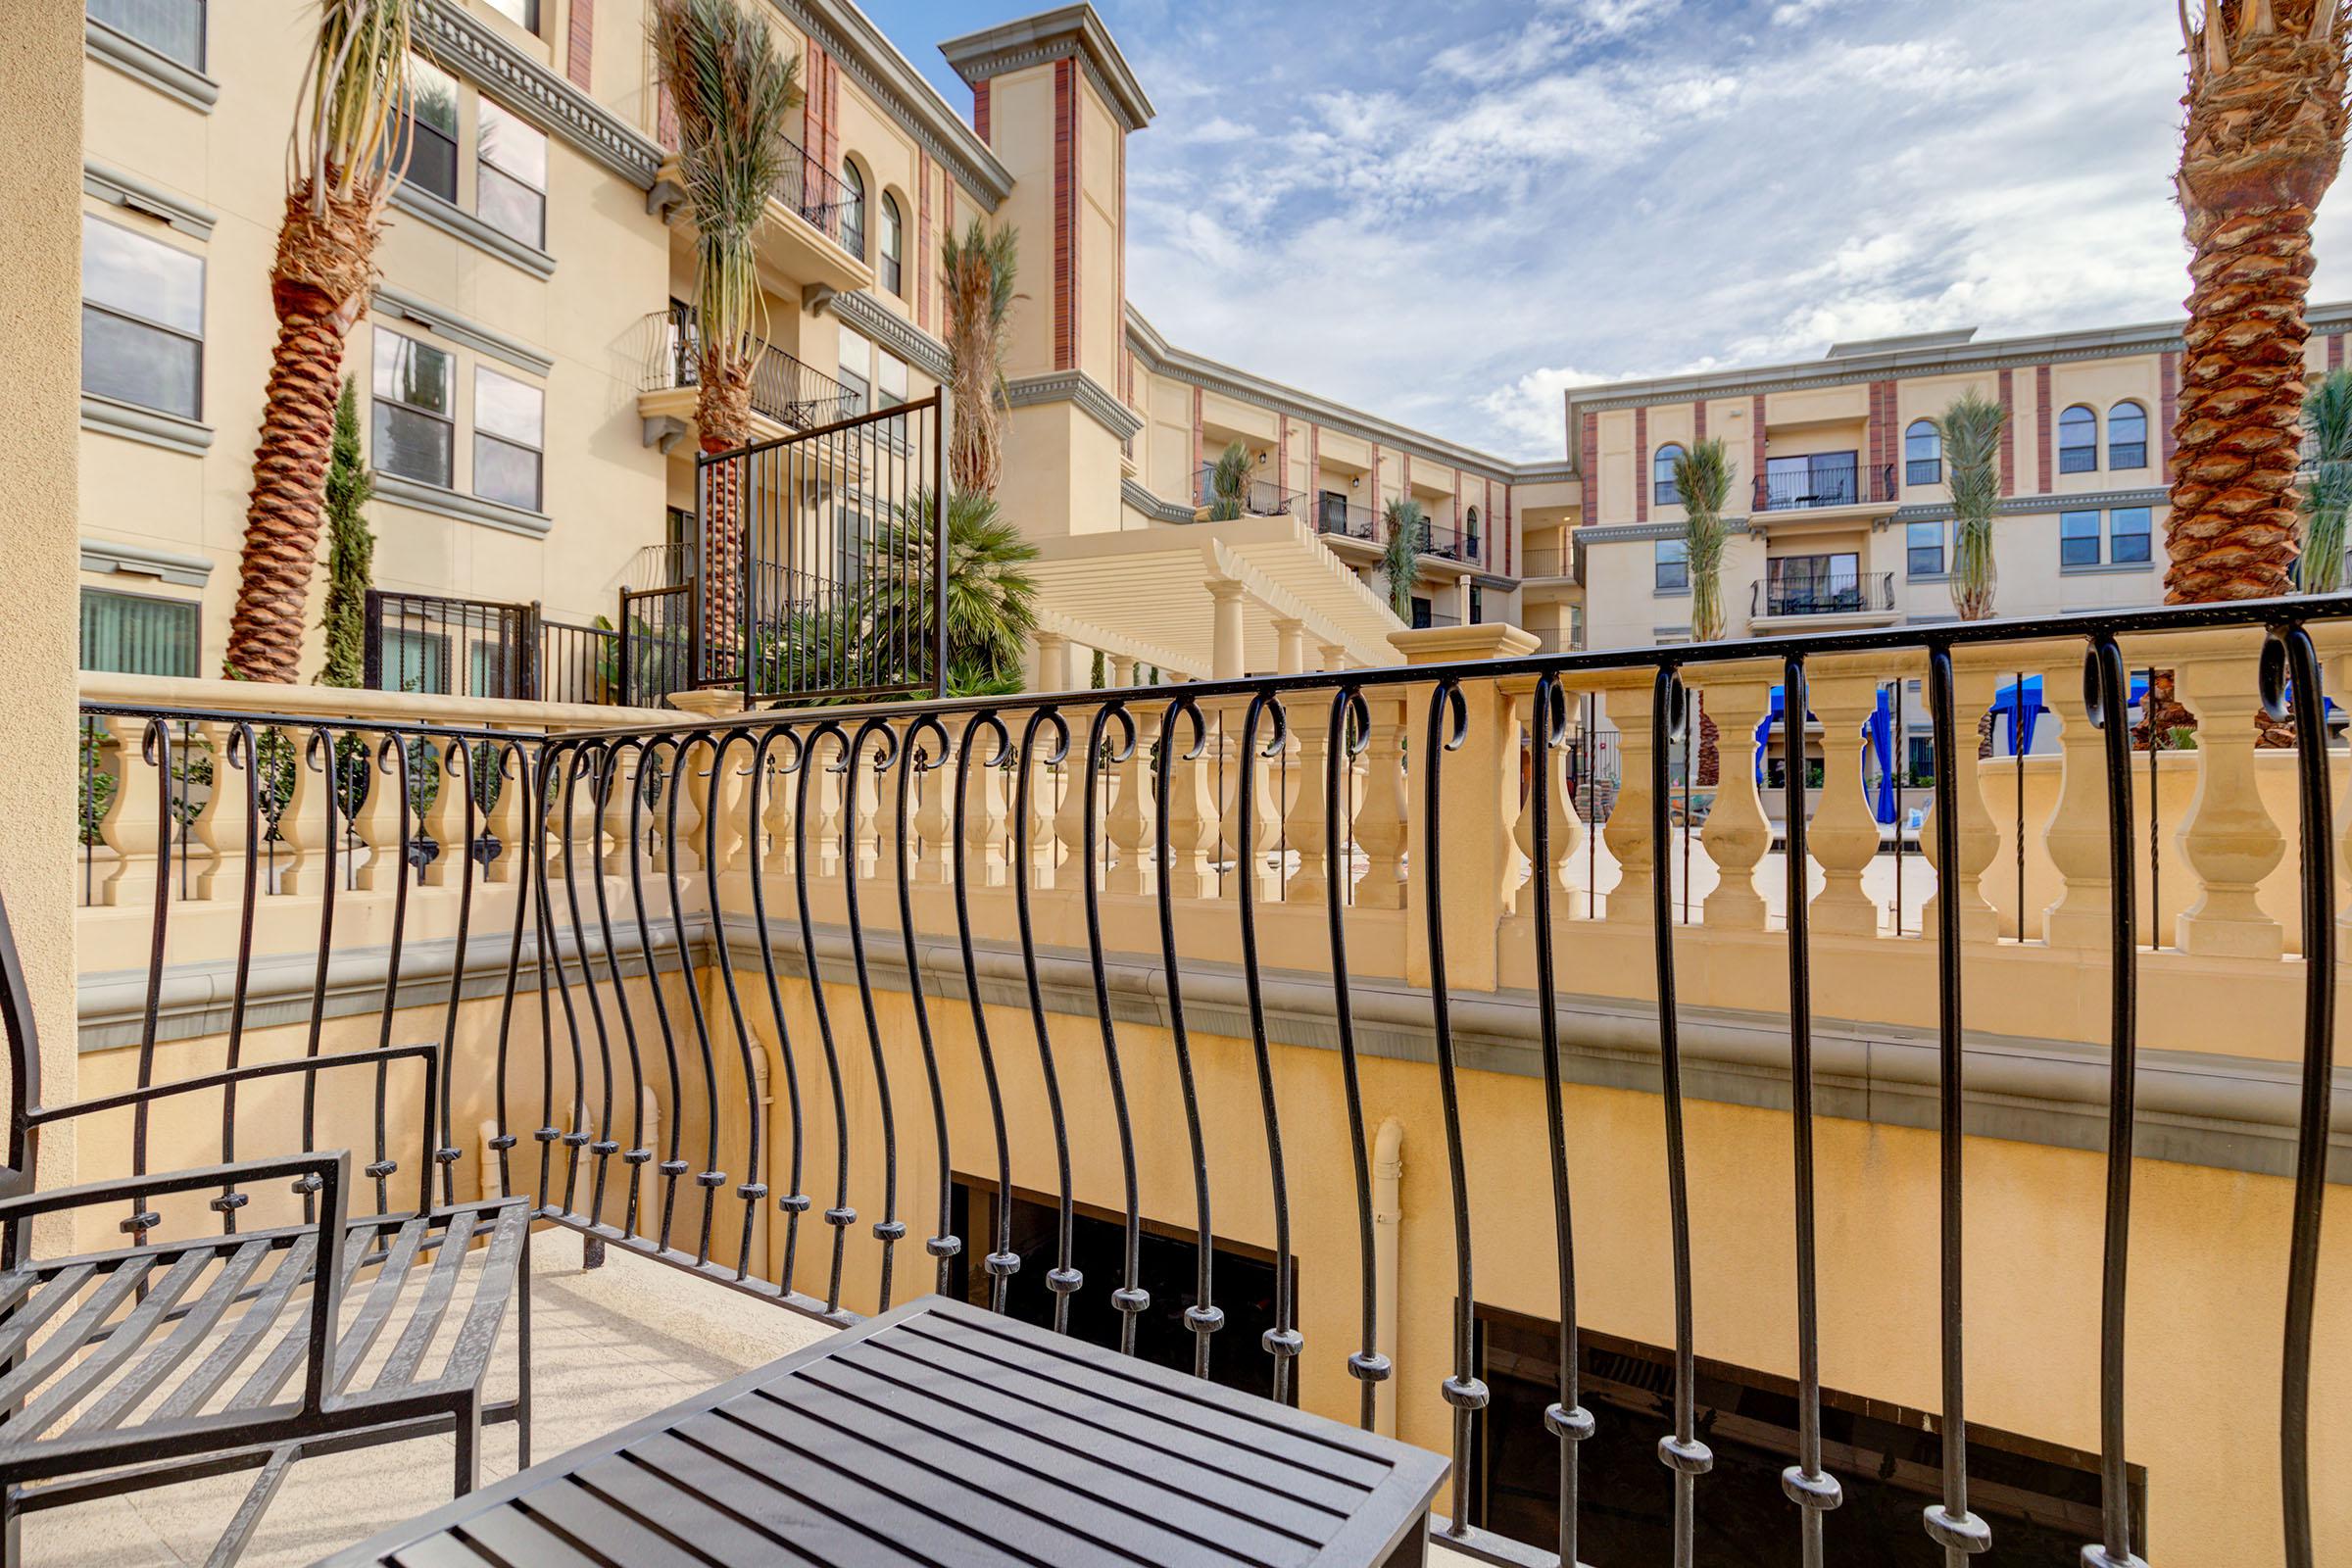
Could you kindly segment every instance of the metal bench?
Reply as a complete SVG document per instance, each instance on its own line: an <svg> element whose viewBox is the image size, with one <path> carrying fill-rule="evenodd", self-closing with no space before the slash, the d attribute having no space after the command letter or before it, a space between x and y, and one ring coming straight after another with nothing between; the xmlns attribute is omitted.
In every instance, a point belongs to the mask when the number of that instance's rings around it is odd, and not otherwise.
<svg viewBox="0 0 2352 1568"><path fill-rule="evenodd" d="M439 1051L420 1045L247 1065L55 1106L40 1103L40 1048L4 901L0 903L0 1003L12 1071L6 1168L0 1171L0 1556L19 1563L22 1513L243 1469L261 1471L211 1558L224 1564L239 1555L291 1464L305 1455L455 1431L457 1493L477 1485L482 1424L513 1419L527 1467L529 1380L528 1206L521 1199L432 1205ZM421 1078L416 1209L354 1216L349 1152L305 1152L157 1174L143 1170L150 1106L195 1095L229 1096L241 1084L367 1069L377 1074L377 1128L384 1127L383 1084L393 1075ZM79 1186L34 1192L40 1135L47 1126L112 1112L137 1117L130 1175ZM33 1221L102 1204L123 1204L126 1246L36 1257ZM481 1390L511 1298L517 1311L517 1396L486 1404ZM240 1231L238 1218L256 1199L301 1216L298 1222ZM380 1210L399 1161L368 1164ZM206 1233L172 1237L159 1201ZM232 1145L233 1100L222 1107L222 1145Z"/></svg>

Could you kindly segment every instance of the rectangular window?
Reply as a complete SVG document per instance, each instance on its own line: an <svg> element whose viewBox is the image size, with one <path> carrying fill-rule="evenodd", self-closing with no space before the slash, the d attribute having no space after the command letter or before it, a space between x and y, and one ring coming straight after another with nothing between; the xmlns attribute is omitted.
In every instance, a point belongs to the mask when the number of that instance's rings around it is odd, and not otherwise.
<svg viewBox="0 0 2352 1568"><path fill-rule="evenodd" d="M454 204L457 200L458 143L458 84L452 76L421 57L412 56L408 110L401 120L405 130L393 154L397 158L404 149L408 158L406 182Z"/></svg>
<svg viewBox="0 0 2352 1568"><path fill-rule="evenodd" d="M81 391L192 419L200 417L205 259L86 215L83 225Z"/></svg>
<svg viewBox="0 0 2352 1568"><path fill-rule="evenodd" d="M529 511L541 510L544 393L538 388L480 366L475 367L474 405L473 488L477 496Z"/></svg>
<svg viewBox="0 0 2352 1568"><path fill-rule="evenodd" d="M1424 629L1433 625L1433 608L1430 599L1415 596L1411 601L1412 626L1416 629Z"/></svg>
<svg viewBox="0 0 2352 1568"><path fill-rule="evenodd" d="M1906 573L1911 576L1936 576L1944 574L1944 526L1941 522L1928 521L1907 524Z"/></svg>
<svg viewBox="0 0 2352 1568"><path fill-rule="evenodd" d="M444 633L402 628L386 628L382 634L382 676L385 690L449 696L449 637Z"/></svg>
<svg viewBox="0 0 2352 1568"><path fill-rule="evenodd" d="M485 0L492 10L506 17L526 31L536 34L539 29L539 0Z"/></svg>
<svg viewBox="0 0 2352 1568"><path fill-rule="evenodd" d="M205 66L206 0L87 0L88 18L189 69L201 72Z"/></svg>
<svg viewBox="0 0 2352 1568"><path fill-rule="evenodd" d="M873 345L864 337L845 326L841 333L839 357L839 378L848 395L848 415L863 414L871 408Z"/></svg>
<svg viewBox="0 0 2352 1568"><path fill-rule="evenodd" d="M1659 593L1688 591L1690 585L1686 542L1680 539L1662 539L1654 542L1654 589Z"/></svg>
<svg viewBox="0 0 2352 1568"><path fill-rule="evenodd" d="M485 97L478 102L477 130L476 214L493 228L534 248L545 248L548 141L545 134Z"/></svg>
<svg viewBox="0 0 2352 1568"><path fill-rule="evenodd" d="M91 671L193 678L198 672L199 605L196 601L159 598L84 587L80 594L80 668Z"/></svg>
<svg viewBox="0 0 2352 1568"><path fill-rule="evenodd" d="M2115 564L2145 564L2151 561L2151 510L2146 507L2113 510L2109 514L2110 561Z"/></svg>
<svg viewBox="0 0 2352 1568"><path fill-rule="evenodd" d="M2101 560L2102 516L2097 511L2064 512L2060 516L2061 565L2066 566L2097 565Z"/></svg>
<svg viewBox="0 0 2352 1568"><path fill-rule="evenodd" d="M451 488L454 422L452 416L452 356L378 326L374 337L372 465L378 470L445 488Z"/></svg>

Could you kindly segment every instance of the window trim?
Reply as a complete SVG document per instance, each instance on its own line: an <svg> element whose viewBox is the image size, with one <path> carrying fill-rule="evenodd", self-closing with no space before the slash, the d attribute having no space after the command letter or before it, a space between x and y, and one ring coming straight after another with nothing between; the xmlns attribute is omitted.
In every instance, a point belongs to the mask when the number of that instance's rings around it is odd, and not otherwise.
<svg viewBox="0 0 2352 1568"><path fill-rule="evenodd" d="M518 172L492 159L487 149L489 139L482 136L482 122L486 112L494 112L514 122L522 130L539 137L544 150L552 147L553 137L491 95L477 91L474 121L474 152L475 173L474 211L472 216L493 230L535 250L545 252L550 205L546 184L533 185ZM485 170L532 194L537 199L537 231L536 238L511 233L481 213L481 176Z"/></svg>
<svg viewBox="0 0 2352 1568"><path fill-rule="evenodd" d="M2070 509L2059 513L2059 564L2061 570L2095 568L2105 564L2106 519L2102 512L2096 509ZM2069 519L2089 518L2092 526L2087 534L2068 535L2067 528ZM2087 543L2090 554L2088 560L2069 561L2068 556L2069 545Z"/></svg>
<svg viewBox="0 0 2352 1568"><path fill-rule="evenodd" d="M1903 438L1904 452L1905 484L1924 486L1943 483L1943 457L1940 430L1932 418L1922 417L1913 420L1906 426ZM1917 456L1912 449L1914 442L1925 438L1933 447L1933 457Z"/></svg>
<svg viewBox="0 0 2352 1568"><path fill-rule="evenodd" d="M2127 398L2119 401L2109 409L2106 438L2108 468L2112 471L2127 471L2148 467L2147 410L2137 399ZM2135 442L2118 442L2115 433L2118 414L2127 410L2138 419L2140 436Z"/></svg>
<svg viewBox="0 0 2352 1568"><path fill-rule="evenodd" d="M456 380L459 364L456 352L395 330L378 322L370 343L368 447L368 457L370 469L428 489L456 494L455 468L457 457ZM398 408L444 424L449 430L448 461L449 472L439 481L382 466L377 412L385 408ZM391 337L424 351L440 355L449 366L447 380L452 408L438 412L375 390L376 354L380 354L383 338Z"/></svg>
<svg viewBox="0 0 2352 1568"><path fill-rule="evenodd" d="M845 192L838 225L841 247L859 262L867 261L865 212L869 194L863 173L853 159L844 157L839 176Z"/></svg>
<svg viewBox="0 0 2352 1568"><path fill-rule="evenodd" d="M892 192L886 188L880 193L877 223L875 232L876 248L875 264L878 278L891 295L904 299L904 214Z"/></svg>
<svg viewBox="0 0 2352 1568"><path fill-rule="evenodd" d="M1905 575L1907 580L1937 580L1949 577L1950 525L1942 519L1919 519L1906 524L1905 547ZM1936 543L1933 547L1936 564L1933 568L1923 569L1917 564L1918 555L1927 548L1913 543L1912 529L1931 528L1936 530Z"/></svg>
<svg viewBox="0 0 2352 1568"><path fill-rule="evenodd" d="M1661 596L1688 594L1690 590L1687 542L1679 538L1653 540L1653 594ZM1664 553L1669 547L1680 553L1670 556ZM1667 580L1670 567L1676 580Z"/></svg>
<svg viewBox="0 0 2352 1568"><path fill-rule="evenodd" d="M77 669L93 669L85 663L88 609L93 597L150 605L161 604L184 610L188 616L188 636L193 658L186 676L193 676L201 671L203 657L203 614L201 598L139 593L94 584L80 584L77 599ZM166 675L168 671L92 671L102 673L123 673L137 675Z"/></svg>
<svg viewBox="0 0 2352 1568"><path fill-rule="evenodd" d="M200 68L192 68L137 38L117 29L101 20L89 17L84 3L84 38L86 55L200 114L211 115L220 95L220 82ZM210 59L210 5L205 3L204 55Z"/></svg>
<svg viewBox="0 0 2352 1568"><path fill-rule="evenodd" d="M518 511L543 514L546 502L545 480L546 389L477 362L473 366L470 430L472 437L469 492L478 500ZM481 382L488 375L534 393L539 403L539 445L533 446L507 434L483 429L480 417ZM531 455L533 462L533 498L528 505L481 493L481 444L486 441Z"/></svg>
<svg viewBox="0 0 2352 1568"><path fill-rule="evenodd" d="M2108 564L2118 566L2153 566L2155 534L2153 507L2113 507L2107 511L2105 533ZM2129 533L2119 532L2116 526L2117 518L2134 514L2146 518L2146 526ZM2128 560L2118 548L2119 542L2131 539L2138 539L2141 554Z"/></svg>
<svg viewBox="0 0 2352 1568"><path fill-rule="evenodd" d="M188 413L92 391L79 383L84 370L77 366L77 387L84 399L97 398L110 405L191 425L203 425L206 400L207 339L205 328L209 325L209 254L169 244L140 230L84 210L81 215L85 232L92 223L114 230L131 239L194 261L197 269L198 329L193 333L123 307L93 301L87 293L86 272L78 299L81 308L195 346L194 409Z"/></svg>
<svg viewBox="0 0 2352 1568"><path fill-rule="evenodd" d="M1667 442L1657 448L1652 456L1651 506L1682 506L1683 502L1674 468L1674 463L1686 454L1686 450L1680 442Z"/></svg>

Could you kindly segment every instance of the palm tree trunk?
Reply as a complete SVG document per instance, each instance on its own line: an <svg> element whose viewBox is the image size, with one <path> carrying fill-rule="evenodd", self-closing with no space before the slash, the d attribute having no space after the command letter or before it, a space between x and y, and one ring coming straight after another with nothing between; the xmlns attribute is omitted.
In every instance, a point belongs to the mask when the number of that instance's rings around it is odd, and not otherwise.
<svg viewBox="0 0 2352 1568"><path fill-rule="evenodd" d="M748 608L741 603L741 582L746 553L742 522L745 506L746 464L739 462L708 465L700 468L704 529L702 564L706 644L712 670L730 667L721 661L722 651L733 649L741 637ZM751 364L741 355L728 352L724 344L708 340L700 368L697 407L698 442L703 453L713 456L739 450L752 443Z"/></svg>
<svg viewBox="0 0 2352 1568"><path fill-rule="evenodd" d="M272 272L272 302L279 322L254 466L237 597L227 642L225 672L233 678L291 683L297 679L307 614L307 594L316 562L345 334L364 314L377 230L372 219L330 198L324 215L315 214L308 185L289 195Z"/></svg>

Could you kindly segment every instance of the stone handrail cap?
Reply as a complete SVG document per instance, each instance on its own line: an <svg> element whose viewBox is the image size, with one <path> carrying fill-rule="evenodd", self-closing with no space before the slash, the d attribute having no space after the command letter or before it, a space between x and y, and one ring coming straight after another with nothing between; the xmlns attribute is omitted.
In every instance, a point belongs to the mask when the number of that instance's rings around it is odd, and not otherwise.
<svg viewBox="0 0 2352 1568"><path fill-rule="evenodd" d="M1410 628L1389 633L1388 642L1401 654L1406 664L1415 665L1475 660L1519 658L1536 653L1542 647L1537 637L1521 628L1503 623L1482 623L1459 626Z"/></svg>

